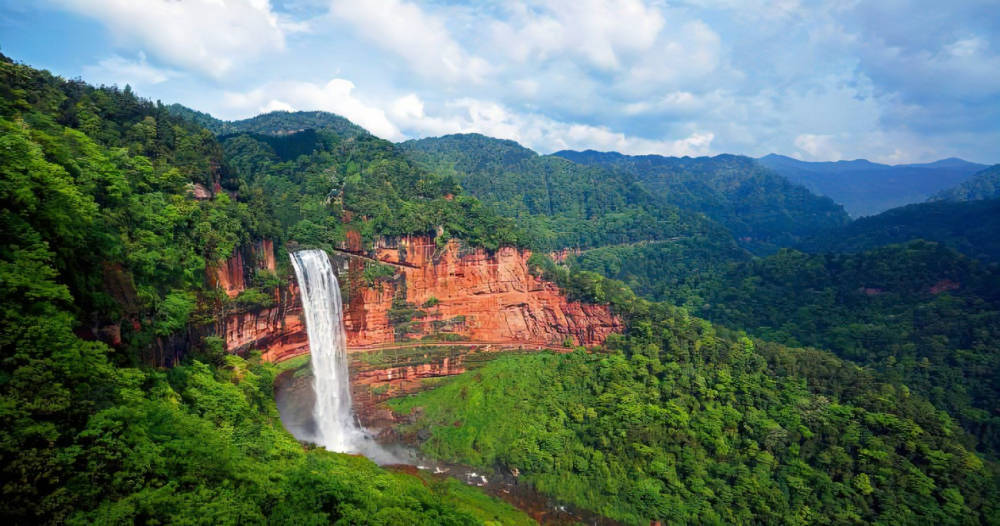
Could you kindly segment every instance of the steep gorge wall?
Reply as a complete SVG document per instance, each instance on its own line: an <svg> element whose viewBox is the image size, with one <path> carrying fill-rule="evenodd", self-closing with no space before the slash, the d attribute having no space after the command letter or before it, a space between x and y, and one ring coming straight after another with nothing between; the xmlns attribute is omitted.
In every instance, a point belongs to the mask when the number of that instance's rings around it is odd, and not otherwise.
<svg viewBox="0 0 1000 526"><path fill-rule="evenodd" d="M397 279L371 287L357 286L356 269L349 272L351 301L344 320L351 345L364 346L392 343L403 337L414 339L437 333L449 333L480 342L557 346L567 339L578 345L595 345L603 343L608 334L622 330L622 322L604 306L568 301L553 284L530 275L527 262L530 253L507 246L491 254L483 249L465 249L454 239L441 248L428 236L379 241L373 252L374 259L403 265ZM407 310L413 314L408 321L399 322L407 317Z"/></svg>
<svg viewBox="0 0 1000 526"><path fill-rule="evenodd" d="M481 249L465 249L455 240L440 248L429 236L379 240L373 250L361 251L360 240L353 235L339 253L331 254L345 293L345 323L349 347L355 350L426 338L460 340L494 344L557 347L568 339L578 345L597 345L603 343L609 333L622 331L623 323L604 306L567 301L554 284L539 279L529 273L527 262L530 253L507 247L491 253ZM220 323L219 331L231 353L261 348L266 360L277 361L309 351L297 288L293 282L276 290L273 307L228 313ZM246 286L248 273L258 268L275 271L273 247L267 242L253 246L251 259L238 253L215 269L215 283L235 298ZM363 270L374 261L381 261L396 267L394 277L367 282Z"/></svg>

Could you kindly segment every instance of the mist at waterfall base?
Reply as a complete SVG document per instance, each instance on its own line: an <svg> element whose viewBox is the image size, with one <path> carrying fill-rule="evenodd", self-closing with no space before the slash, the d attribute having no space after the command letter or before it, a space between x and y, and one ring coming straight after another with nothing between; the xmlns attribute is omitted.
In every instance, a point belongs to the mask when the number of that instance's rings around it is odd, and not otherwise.
<svg viewBox="0 0 1000 526"><path fill-rule="evenodd" d="M376 442L359 424L353 412L340 287L328 256L324 250L302 250L290 254L300 291L310 349L310 367L313 377L311 419L303 418L302 408L290 408L280 400L289 411L298 413L299 422L290 426L285 422L290 432L300 440L316 443L331 451L362 454L380 464L397 464L409 461L404 451L390 451Z"/></svg>
<svg viewBox="0 0 1000 526"><path fill-rule="evenodd" d="M353 410L342 306L339 284L327 254L321 250L304 250L292 253L291 258L300 290L310 348L310 366L283 372L275 382L275 397L283 425L300 441L311 442L336 452L361 454L381 465L395 465L400 470L415 469L424 470L439 478L450 477L481 488L488 494L506 501L523 510L543 524L565 525L582 523L597 525L616 524L598 515L576 509L540 493L530 484L519 481L508 472L504 474L490 473L488 478L480 469L424 458L406 445L399 443L380 444L358 423Z"/></svg>

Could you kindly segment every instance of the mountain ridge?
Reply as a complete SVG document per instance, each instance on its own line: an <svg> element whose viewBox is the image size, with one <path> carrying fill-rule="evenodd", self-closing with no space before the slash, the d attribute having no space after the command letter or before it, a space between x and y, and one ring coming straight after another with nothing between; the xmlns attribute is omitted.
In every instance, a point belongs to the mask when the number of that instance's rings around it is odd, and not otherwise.
<svg viewBox="0 0 1000 526"><path fill-rule="evenodd" d="M670 157L653 154L636 156L607 152L563 150L552 155L589 165L599 165L632 173L652 192L675 206L700 212L726 226L745 247L759 254L773 251L782 246L788 246L816 231L848 223L849 219L842 207L828 198L815 195L806 188L761 165L750 157L724 153L711 157Z"/></svg>

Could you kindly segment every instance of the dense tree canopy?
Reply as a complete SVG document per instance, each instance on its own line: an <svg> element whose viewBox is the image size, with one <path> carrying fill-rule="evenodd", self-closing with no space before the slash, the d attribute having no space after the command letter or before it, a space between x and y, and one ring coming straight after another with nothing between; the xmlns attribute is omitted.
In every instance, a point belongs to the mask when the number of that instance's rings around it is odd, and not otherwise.
<svg viewBox="0 0 1000 526"><path fill-rule="evenodd" d="M334 247L356 228L368 244L380 236L427 234L492 249L505 245L592 248L562 266L538 252L531 259L532 270L556 282L571 299L610 304L629 329L594 351L507 357L432 391L394 403L401 413L420 406L411 428L429 454L488 468L516 469L541 490L629 524L659 519L677 523L998 523L997 466L973 449L996 453L998 282L996 271L935 244L918 243L851 255L817 256L786 250L754 261L717 222L661 199L630 170L585 166L484 137L462 136L398 146L372 136L342 118L323 113L274 113L236 123L140 99L128 88L95 88L0 59L0 506L0 515L9 523L148 523L455 524L527 522L523 514L470 488L384 470L368 461L302 446L281 427L272 397L276 366L225 354L221 340L197 333L227 309L266 304L268 296L252 288L232 300L205 280L216 264L253 240L271 239L280 253L302 246ZM689 206L720 206L720 220L778 231L799 213L788 207L775 221L726 209L741 194L722 194ZM674 301L719 322L780 343L831 349L840 355L755 340L688 315L681 309L641 299L625 284L601 275L622 276L641 293ZM272 288L288 276L281 257L278 274L253 278ZM734 164L718 180L750 185Z"/></svg>
<svg viewBox="0 0 1000 526"><path fill-rule="evenodd" d="M806 345L831 350L839 356L877 369L888 379L901 382L948 411L976 437L980 448L994 457L1000 450L1000 415L995 411L1000 403L1000 351L1000 274L994 266L984 265L935 243L919 241L853 254L810 255L788 249L766 258L730 265L707 266L679 284L654 270L670 264L670 253L649 253L638 250L588 252L569 261L573 267L598 271L640 285L639 293L687 305L694 313L729 327L744 329L759 337L792 345Z"/></svg>
<svg viewBox="0 0 1000 526"><path fill-rule="evenodd" d="M415 162L433 171L451 176L470 194L477 197L504 216L516 218L531 234L538 248L549 250L564 248L585 248L666 239L702 237L721 245L732 242L725 229L700 215L671 205L647 191L632 174L599 167L589 167L552 156L542 156L512 141L495 139L476 134L464 134L404 142L400 146Z"/></svg>
<svg viewBox="0 0 1000 526"><path fill-rule="evenodd" d="M821 351L788 348L717 329L674 308L630 300L630 331L623 337L610 338L605 351L513 356L496 360L437 389L393 401L395 411L419 415L402 430L426 438L421 449L437 457L516 472L548 493L629 524L648 524L651 519L680 524L811 524L815 523L946 524L991 523L997 521L997 471L956 440L962 432L947 414L902 387L880 382L869 372ZM610 285L595 279L589 290L595 295Z"/></svg>
<svg viewBox="0 0 1000 526"><path fill-rule="evenodd" d="M526 522L526 516L459 484L437 485L383 470L367 460L305 448L281 427L272 396L275 367L223 354L218 338L207 338L183 357L183 363L165 371L144 365L163 362L164 342L201 322L224 298L205 284L206 266L230 255L238 244L282 231L282 222L269 216L274 204L244 178L241 169L229 169L214 134L168 113L163 106L136 98L129 88L93 88L4 60L0 60L0 417L0 515L7 524L239 524L272 522L302 524L358 524ZM123 341L115 349L95 340L94 332L119 327ZM318 212L331 185L314 182L323 192L310 202L324 222L336 209ZM458 201L450 210L476 209L476 202ZM196 199L197 184L201 186L213 195ZM377 167L372 172L393 175L392 167Z"/></svg>
<svg viewBox="0 0 1000 526"><path fill-rule="evenodd" d="M726 227L744 247L761 254L773 252L777 247L790 246L797 241L818 231L846 224L850 220L842 207L826 197L821 197L775 173L748 157L732 155L721 155L713 157L682 158L653 155L630 156L613 152L603 153L590 150L582 152L563 151L553 154L589 166L603 166L633 174L650 192L683 209L701 212Z"/></svg>
<svg viewBox="0 0 1000 526"><path fill-rule="evenodd" d="M974 201L940 201L908 205L887 211L877 215L859 219L846 226L822 232L802 242L797 248L810 252L857 252L895 243L902 243L918 239L939 242L971 257L987 261L1000 261L1000 237L995 235L1000 229L1000 199Z"/></svg>

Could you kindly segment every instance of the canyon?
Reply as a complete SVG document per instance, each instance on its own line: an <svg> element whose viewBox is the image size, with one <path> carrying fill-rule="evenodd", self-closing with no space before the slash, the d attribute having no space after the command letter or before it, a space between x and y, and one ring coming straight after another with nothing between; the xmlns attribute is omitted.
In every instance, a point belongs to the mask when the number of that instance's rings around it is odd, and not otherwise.
<svg viewBox="0 0 1000 526"><path fill-rule="evenodd" d="M529 251L506 246L494 252L468 247L453 239L444 244L429 236L376 239L371 248L362 250L360 236L352 235L330 255L343 288L348 349L352 352L420 343L466 342L498 348L562 348L568 345L594 346L602 344L610 333L621 332L624 323L605 306L569 301L554 284L534 276L528 268ZM266 361L280 361L309 352L298 288L293 279L285 279L283 285L269 290L274 299L270 307L236 308L221 317L215 329L228 351L241 354L253 349L261 350ZM209 282L237 301L259 271L274 274L277 270L273 243L265 240L237 249L231 257L208 270ZM375 278L370 277L372 268L380 271Z"/></svg>

